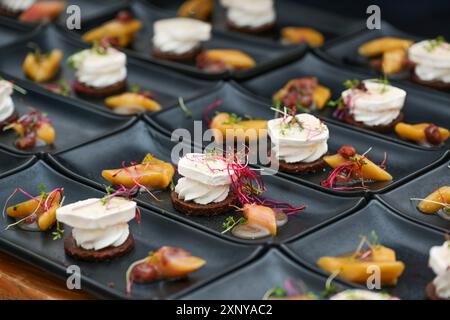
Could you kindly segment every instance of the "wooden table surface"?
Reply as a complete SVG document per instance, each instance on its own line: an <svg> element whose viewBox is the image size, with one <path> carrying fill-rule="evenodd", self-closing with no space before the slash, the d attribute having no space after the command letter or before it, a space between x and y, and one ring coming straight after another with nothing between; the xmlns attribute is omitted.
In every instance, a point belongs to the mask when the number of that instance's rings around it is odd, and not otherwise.
<svg viewBox="0 0 450 320"><path fill-rule="evenodd" d="M0 299L34 299L38 300L49 299L78 299L93 299L92 296L80 290L68 290L64 281L31 265L26 263L6 254L0 252Z"/></svg>

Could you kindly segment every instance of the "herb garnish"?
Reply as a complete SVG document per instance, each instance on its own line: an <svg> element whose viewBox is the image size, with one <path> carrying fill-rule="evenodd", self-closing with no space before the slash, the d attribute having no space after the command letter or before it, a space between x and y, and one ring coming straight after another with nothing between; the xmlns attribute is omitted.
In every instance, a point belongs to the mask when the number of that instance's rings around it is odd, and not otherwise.
<svg viewBox="0 0 450 320"><path fill-rule="evenodd" d="M240 117L235 113L231 113L230 112L228 121L224 122L223 124L229 125L230 124L236 124L242 121L242 118Z"/></svg>
<svg viewBox="0 0 450 320"><path fill-rule="evenodd" d="M236 226L240 224L242 224L246 222L246 219L243 217L238 218L240 219L235 220L233 216L228 216L225 221L222 225L224 230L223 229L222 234L225 234Z"/></svg>
<svg viewBox="0 0 450 320"><path fill-rule="evenodd" d="M181 97L179 97L178 100L180 109L184 112L187 118L192 118L192 113L187 107L184 102L184 99Z"/></svg>
<svg viewBox="0 0 450 320"><path fill-rule="evenodd" d="M439 36L434 39L430 40L428 46L425 47L428 52L430 52L436 49L437 47L446 42L445 38L443 36Z"/></svg>
<svg viewBox="0 0 450 320"><path fill-rule="evenodd" d="M59 221L56 221L56 231L52 232L53 240L56 240L61 239L64 233L64 230L62 226Z"/></svg>

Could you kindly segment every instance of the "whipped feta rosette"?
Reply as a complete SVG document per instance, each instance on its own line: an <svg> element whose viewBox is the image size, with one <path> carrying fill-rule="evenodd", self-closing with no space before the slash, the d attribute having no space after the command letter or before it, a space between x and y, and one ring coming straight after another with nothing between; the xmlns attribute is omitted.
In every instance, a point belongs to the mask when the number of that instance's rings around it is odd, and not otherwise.
<svg viewBox="0 0 450 320"><path fill-rule="evenodd" d="M233 27L251 29L257 30L263 27L273 25L276 19L276 15L273 0L254 0L250 1L234 0L221 0L221 4L227 9L227 17L228 21Z"/></svg>
<svg viewBox="0 0 450 320"><path fill-rule="evenodd" d="M419 79L426 82L441 82L450 85L450 43L437 39L432 40L426 40L416 43L410 47L408 52L409 58L415 65L414 74Z"/></svg>
<svg viewBox="0 0 450 320"><path fill-rule="evenodd" d="M450 241L448 240L440 246L435 246L430 249L429 260L429 266L433 271L436 275L435 279L428 285L427 291L433 291L427 295L435 296L439 299L444 299L442 300L450 299Z"/></svg>

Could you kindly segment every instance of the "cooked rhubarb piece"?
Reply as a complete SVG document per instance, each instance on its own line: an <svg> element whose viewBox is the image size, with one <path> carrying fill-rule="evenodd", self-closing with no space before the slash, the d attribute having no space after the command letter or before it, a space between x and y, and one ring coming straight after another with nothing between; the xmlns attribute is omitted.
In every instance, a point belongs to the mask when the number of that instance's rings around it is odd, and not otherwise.
<svg viewBox="0 0 450 320"><path fill-rule="evenodd" d="M268 230L273 237L277 234L277 228L276 213L273 209L266 206L259 205L253 204L245 204L243 208L243 214L246 220L249 225L257 225L264 228Z"/></svg>
<svg viewBox="0 0 450 320"><path fill-rule="evenodd" d="M388 51L387 51L383 54L382 61L382 69L383 73L387 75L394 74L402 70L405 65L405 62L407 57L407 53L405 49L399 48L400 49L396 49Z"/></svg>
<svg viewBox="0 0 450 320"><path fill-rule="evenodd" d="M24 61L23 65L23 69L26 76L32 80L38 82L45 82L51 80L59 70L63 55L62 51L58 49L54 49L48 54L42 54L38 51L28 53Z"/></svg>
<svg viewBox="0 0 450 320"><path fill-rule="evenodd" d="M134 263L128 268L126 276L127 282L127 292L131 293L131 286L133 282L146 283L162 279L177 279L186 277L190 273L199 269L205 265L206 261L200 258L194 256L189 252L183 249L165 246L154 252L150 253L149 256Z"/></svg>
<svg viewBox="0 0 450 320"><path fill-rule="evenodd" d="M177 12L177 16L182 17L186 17L193 18L201 20L208 20L211 15L213 8L213 0L186 0L180 7Z"/></svg>
<svg viewBox="0 0 450 320"><path fill-rule="evenodd" d="M331 90L318 84L317 78L311 77L303 77L305 78L291 79L284 87L274 94L273 99L274 103L277 103L287 107L295 107L300 106L304 108L310 108L314 105L319 110L323 108L327 103L331 96Z"/></svg>
<svg viewBox="0 0 450 320"><path fill-rule="evenodd" d="M398 279L403 272L405 267L403 262L397 261L395 253L392 249L376 244L370 244L368 249L359 248L355 253L347 255L335 257L321 257L317 263L320 268L330 273L337 273L340 278L354 283L365 284L372 273L371 267L376 266L380 269L380 281L382 285L396 285Z"/></svg>
<svg viewBox="0 0 450 320"><path fill-rule="evenodd" d="M284 27L281 31L281 35L283 40L288 43L293 44L297 44L305 42L312 47L319 47L323 45L324 41L324 37L321 33L314 29L305 27Z"/></svg>
<svg viewBox="0 0 450 320"><path fill-rule="evenodd" d="M197 65L199 68L211 71L223 71L227 69L234 70L238 70L251 68L255 66L256 64L255 60L250 56L242 51L229 49L212 49L203 51L197 58Z"/></svg>
<svg viewBox="0 0 450 320"><path fill-rule="evenodd" d="M413 41L405 39L398 38L392 37L381 37L383 38L378 38L367 42L360 46L358 50L359 54L366 57L374 57L379 56L388 51L396 50L397 49L401 49L405 50L409 48L413 43Z"/></svg>
<svg viewBox="0 0 450 320"><path fill-rule="evenodd" d="M450 186L444 186L439 188L429 195L418 204L418 208L422 213L429 214L436 214L440 210L444 208L449 208L450 202Z"/></svg>
<svg viewBox="0 0 450 320"><path fill-rule="evenodd" d="M19 20L25 22L35 22L52 21L58 17L60 13L64 10L65 6L65 1L40 1L33 4L30 8L25 11L19 16Z"/></svg>
<svg viewBox="0 0 450 320"><path fill-rule="evenodd" d="M44 192L37 196L31 199L9 207L6 210L7 215L18 220L29 217L29 219L25 220L25 223L30 222L28 223L36 222L40 231L45 231L52 227L56 220L56 211L60 206L63 194L63 189L56 189L51 192L47 193Z"/></svg>
<svg viewBox="0 0 450 320"><path fill-rule="evenodd" d="M83 41L90 43L101 40L105 37L115 39L120 47L125 47L129 46L133 39L135 33L139 31L142 27L142 23L140 20L134 19L129 12L125 11L120 11L116 18L103 24L102 25L87 32L82 36Z"/></svg>
<svg viewBox="0 0 450 320"><path fill-rule="evenodd" d="M126 167L125 166L119 169L102 170L102 176L112 184L116 186L123 186L127 188L132 188L136 186L140 186L149 187L157 189L164 189L168 187L172 180L175 170L172 164L163 161L156 158L151 155L147 155L141 164L137 164Z"/></svg>
<svg viewBox="0 0 450 320"><path fill-rule="evenodd" d="M214 136L217 141L222 141L223 138L231 137L239 141L248 141L257 139L261 136L267 135L267 121L263 120L243 120L235 114L223 113L218 113L211 121L210 127L213 131Z"/></svg>
<svg viewBox="0 0 450 320"><path fill-rule="evenodd" d="M395 126L395 130L398 135L403 139L413 141L420 144L421 143L427 142L433 145L438 145L445 141L449 138L450 134L449 130L442 127L438 127L430 123L409 124L401 122Z"/></svg>
<svg viewBox="0 0 450 320"><path fill-rule="evenodd" d="M117 111L119 113L130 113L142 111L146 111L153 112L162 109L159 103L143 94L139 93L131 92L127 92L122 94L109 97L105 99L105 104L110 108Z"/></svg>

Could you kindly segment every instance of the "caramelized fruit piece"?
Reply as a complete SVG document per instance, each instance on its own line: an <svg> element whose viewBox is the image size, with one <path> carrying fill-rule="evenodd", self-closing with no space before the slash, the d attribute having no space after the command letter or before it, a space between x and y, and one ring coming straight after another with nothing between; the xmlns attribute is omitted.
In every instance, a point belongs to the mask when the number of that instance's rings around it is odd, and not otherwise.
<svg viewBox="0 0 450 320"><path fill-rule="evenodd" d="M319 85L314 89L313 94L313 98L315 102L317 109L321 110L327 103L331 96L331 90L326 87Z"/></svg>
<svg viewBox="0 0 450 320"><path fill-rule="evenodd" d="M436 214L437 212L445 207L445 204L450 204L450 186L443 186L432 193L425 198L425 200L420 201L417 208L423 213L428 214Z"/></svg>
<svg viewBox="0 0 450 320"><path fill-rule="evenodd" d="M251 68L255 66L256 64L255 60L247 54L243 52L238 50L226 49L212 49L205 51L205 55L207 60L215 62L222 62L230 69L237 69L235 70Z"/></svg>
<svg viewBox="0 0 450 320"><path fill-rule="evenodd" d="M368 278L372 274L368 268L372 266L378 266L380 270L380 280L382 285L396 285L398 277L400 277L404 270L405 267L402 261L396 261L395 252L391 249L382 246L372 245L370 249L371 253L367 259L358 259L352 256L332 257L321 257L317 263L320 268L330 273L333 273L339 271L339 277L348 281L361 284L365 284Z"/></svg>
<svg viewBox="0 0 450 320"><path fill-rule="evenodd" d="M235 140L244 141L248 141L258 139L258 137L267 134L267 121L263 120L241 120L235 121L230 114L226 113L218 113L211 121L210 127L213 131L214 136L217 141L222 141L222 139L227 137L227 133L232 136Z"/></svg>
<svg viewBox="0 0 450 320"><path fill-rule="evenodd" d="M127 188L131 188L135 186L136 182L144 186L159 189L164 189L168 187L172 180L175 170L172 164L163 161L155 158L148 154L143 163L124 168L105 170L102 171L102 176L112 184L118 186L122 185Z"/></svg>
<svg viewBox="0 0 450 320"><path fill-rule="evenodd" d="M409 140L413 141L417 143L421 143L427 141L427 138L425 132L426 128L430 126L430 123L408 124L403 122L399 122L395 127L396 132L402 139ZM445 128L440 127L438 128L442 142L447 140L449 138L450 134L449 130Z"/></svg>
<svg viewBox="0 0 450 320"><path fill-rule="evenodd" d="M358 50L359 54L366 57L373 57L378 56L388 51L396 50L397 49L401 49L405 50L409 48L413 43L413 41L399 38L391 37L381 37L383 38L378 38L367 42L360 46Z"/></svg>
<svg viewBox="0 0 450 320"><path fill-rule="evenodd" d="M402 70L405 64L404 63L407 56L407 53L405 49L399 48L400 49L396 49L388 51L387 51L383 54L382 61L382 67L383 73L387 75L394 74Z"/></svg>
<svg viewBox="0 0 450 320"><path fill-rule="evenodd" d="M267 229L273 237L277 234L277 229L276 214L274 210L268 207L260 205L252 204L245 204L243 208L243 214L247 221L248 225L257 225Z"/></svg>
<svg viewBox="0 0 450 320"><path fill-rule="evenodd" d="M65 8L65 1L40 1L33 4L30 8L25 11L19 16L19 20L25 22L32 22L51 21L55 19Z"/></svg>
<svg viewBox="0 0 450 320"><path fill-rule="evenodd" d="M56 139L56 134L55 130L51 124L49 123L44 123L40 125L39 126L36 131L36 137L41 140L45 142L48 145L53 145ZM15 123L11 125L11 127L20 137L25 137L25 130L22 124L16 123Z"/></svg>
<svg viewBox="0 0 450 320"><path fill-rule="evenodd" d="M211 15L213 8L213 0L186 0L180 7L177 12L177 16L182 17L188 17L197 19L202 20L207 20Z"/></svg>
<svg viewBox="0 0 450 320"><path fill-rule="evenodd" d="M38 54L32 53L28 53L24 61L23 65L23 69L26 76L32 80L38 82L45 82L53 78L59 69L63 56L62 51L58 49L54 49L47 55Z"/></svg>
<svg viewBox="0 0 450 320"><path fill-rule="evenodd" d="M362 166L362 171L364 179L379 181L391 181L393 178L389 173L374 163L370 159L364 158L365 165ZM339 154L334 154L336 155L324 156L323 158L326 163L333 169L345 162L349 161ZM360 160L362 156L357 154L355 156L356 160Z"/></svg>
<svg viewBox="0 0 450 320"><path fill-rule="evenodd" d="M303 82L310 81L309 87L310 85L313 89L312 94L312 98L316 106L319 110L323 108L331 97L331 93L330 89L321 85L317 83L317 78L299 78L297 79L293 79L288 82L283 88L276 92L273 96L273 101L282 101L284 97L288 95L291 89L300 81L305 81Z"/></svg>
<svg viewBox="0 0 450 320"><path fill-rule="evenodd" d="M160 104L154 100L149 98L142 94L138 93L131 92L127 92L122 94L109 97L105 99L105 103L109 108L116 109L126 109L132 112L137 112L142 110L151 112L161 110Z"/></svg>
<svg viewBox="0 0 450 320"><path fill-rule="evenodd" d="M321 33L314 29L305 27L286 27L281 30L281 37L289 43L296 44L305 42L312 47L318 47L323 45L324 41L324 37Z"/></svg>

